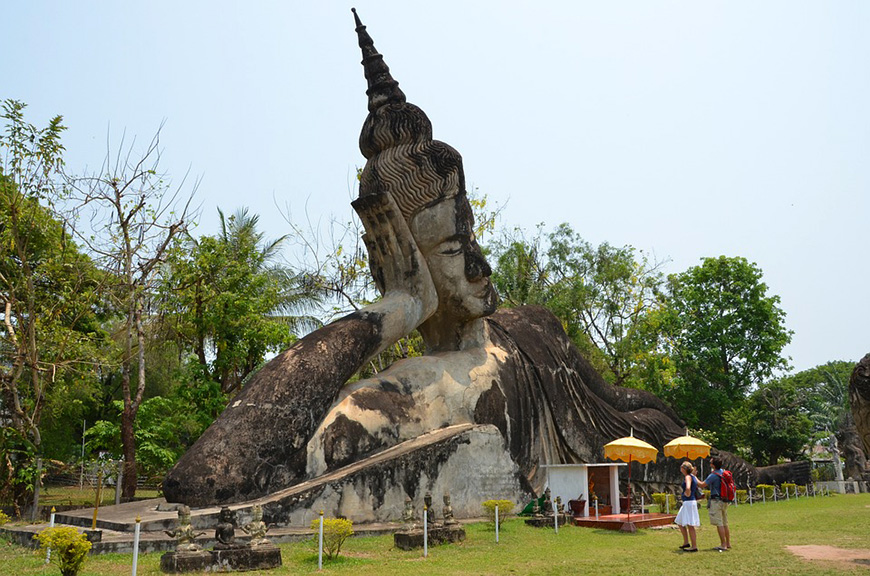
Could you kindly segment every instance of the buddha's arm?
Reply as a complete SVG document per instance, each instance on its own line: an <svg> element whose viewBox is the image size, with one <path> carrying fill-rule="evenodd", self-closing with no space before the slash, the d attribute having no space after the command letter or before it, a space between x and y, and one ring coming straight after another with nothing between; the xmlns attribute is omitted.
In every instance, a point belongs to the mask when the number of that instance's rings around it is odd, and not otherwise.
<svg viewBox="0 0 870 576"><path fill-rule="evenodd" d="M273 359L257 372L225 410L171 471L163 484L167 499L197 505L236 501L258 496L292 484L304 477L307 443L345 383L368 359L410 332L431 315L437 305L437 296L427 267L401 214L392 199L386 194L368 196L353 203L366 227L366 241L382 299L313 332Z"/></svg>

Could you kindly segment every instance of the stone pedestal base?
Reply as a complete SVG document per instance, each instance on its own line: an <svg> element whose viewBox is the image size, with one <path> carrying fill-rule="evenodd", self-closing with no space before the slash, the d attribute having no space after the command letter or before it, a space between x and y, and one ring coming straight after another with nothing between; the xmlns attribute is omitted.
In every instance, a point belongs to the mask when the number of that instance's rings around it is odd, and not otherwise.
<svg viewBox="0 0 870 576"><path fill-rule="evenodd" d="M554 528L554 516L541 516L537 517L528 518L524 521L527 525L540 528ZM559 526L563 526L568 523L571 519L567 514L560 514L558 521Z"/></svg>
<svg viewBox="0 0 870 576"><path fill-rule="evenodd" d="M278 547L271 545L210 551L188 552L170 552L163 555L160 562L161 571L165 573L205 572L220 572L262 570L276 568L282 565L281 553Z"/></svg>
<svg viewBox="0 0 870 576"><path fill-rule="evenodd" d="M101 542L102 538L102 530L98 529L93 530L89 529L85 529L83 532L87 540L92 543L96 543Z"/></svg>
<svg viewBox="0 0 870 576"><path fill-rule="evenodd" d="M440 526L429 529L428 538L428 546L433 546L464 541L466 537L465 530L459 524L447 526ZM417 530L403 531L394 533L394 544L396 547L407 551L423 547L423 529L415 529Z"/></svg>

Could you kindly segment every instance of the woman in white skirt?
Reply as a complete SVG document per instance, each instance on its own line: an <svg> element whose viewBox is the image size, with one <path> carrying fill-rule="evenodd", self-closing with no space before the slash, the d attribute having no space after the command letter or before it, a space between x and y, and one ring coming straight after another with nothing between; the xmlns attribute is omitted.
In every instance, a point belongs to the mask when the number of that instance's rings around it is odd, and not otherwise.
<svg viewBox="0 0 870 576"><path fill-rule="evenodd" d="M696 535L695 527L700 525L697 497L699 492L697 479L694 475L694 467L690 462L686 461L681 464L681 471L684 476L682 495L682 505L674 522L679 525L683 538L684 543L680 547L684 552L697 552Z"/></svg>

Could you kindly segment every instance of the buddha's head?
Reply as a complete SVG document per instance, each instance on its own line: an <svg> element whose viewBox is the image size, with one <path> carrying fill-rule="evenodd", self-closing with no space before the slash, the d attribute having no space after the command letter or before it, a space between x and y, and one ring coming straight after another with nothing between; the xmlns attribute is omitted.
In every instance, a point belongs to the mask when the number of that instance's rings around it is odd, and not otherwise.
<svg viewBox="0 0 870 576"><path fill-rule="evenodd" d="M439 298L438 310L427 323L431 331L443 332L495 312L499 300L489 278L491 271L475 239L473 214L467 197L461 155L446 143L433 140L431 122L420 108L408 102L354 11L368 86L369 112L360 134L360 148L367 161L360 177L360 197L386 193L392 196L403 215L430 270ZM382 291L377 263L373 262L373 276ZM421 330L426 338L425 323Z"/></svg>

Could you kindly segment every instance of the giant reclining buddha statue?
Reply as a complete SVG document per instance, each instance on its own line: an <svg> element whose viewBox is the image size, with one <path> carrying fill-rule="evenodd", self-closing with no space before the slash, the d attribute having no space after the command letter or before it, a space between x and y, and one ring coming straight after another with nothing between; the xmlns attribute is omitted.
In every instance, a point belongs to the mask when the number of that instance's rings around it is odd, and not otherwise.
<svg viewBox="0 0 870 576"><path fill-rule="evenodd" d="M343 511L365 509L373 520L399 516L406 497L419 498L424 491L450 491L457 515L478 515L481 499L539 494L545 485L545 464L603 462L603 444L630 433L660 447L684 432L684 422L652 393L609 385L572 344L556 317L544 308L531 306L497 310L498 297L489 278L491 271L475 239L461 156L453 147L433 139L431 121L419 107L409 103L354 12L367 83L368 109L358 144L367 161L360 177L359 198L352 203L363 224L373 277L382 297L377 301L306 336L262 368L166 477L163 489L168 500L198 506L247 501L292 488L317 485L318 478L332 478ZM426 344L425 356L401 360L370 379L347 383L366 361L417 328ZM634 474L650 482L677 483L679 464L661 459ZM761 473L736 457L730 461L739 481L757 481ZM318 492L283 502L284 507L310 505L325 488Z"/></svg>

